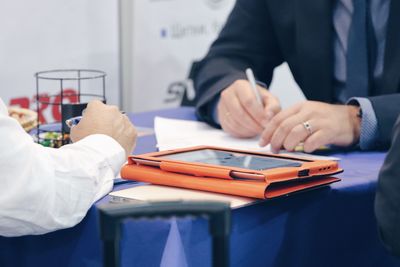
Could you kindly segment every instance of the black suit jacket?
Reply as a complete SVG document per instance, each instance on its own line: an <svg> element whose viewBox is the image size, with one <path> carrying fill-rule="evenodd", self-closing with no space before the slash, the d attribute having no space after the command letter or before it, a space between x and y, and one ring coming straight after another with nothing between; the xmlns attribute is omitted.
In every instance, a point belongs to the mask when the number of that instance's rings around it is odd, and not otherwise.
<svg viewBox="0 0 400 267"><path fill-rule="evenodd" d="M400 257L400 116L395 126L394 131L392 145L388 153L383 166L380 172L375 203L375 212L380 230L381 238L391 252Z"/></svg>
<svg viewBox="0 0 400 267"><path fill-rule="evenodd" d="M217 40L212 45L206 57L195 65L191 74L197 93L197 111L200 118L212 124L211 107L210 102L225 88L237 79L245 79L244 70L248 67L252 67L258 80L270 84L274 68L282 63L287 62L296 81L308 99L330 103L334 101L333 74L333 42L334 30L332 21L334 0L237 0L236 4ZM383 75L370 95L370 99L377 116L381 143L376 145L383 146L390 144L390 132L400 111L400 77L400 1L391 1L388 23Z"/></svg>

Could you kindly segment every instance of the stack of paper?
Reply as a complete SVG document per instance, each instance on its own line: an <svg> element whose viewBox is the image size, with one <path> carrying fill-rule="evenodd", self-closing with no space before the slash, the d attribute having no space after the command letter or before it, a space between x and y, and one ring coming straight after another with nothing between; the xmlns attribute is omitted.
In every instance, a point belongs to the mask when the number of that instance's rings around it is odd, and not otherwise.
<svg viewBox="0 0 400 267"><path fill-rule="evenodd" d="M144 201L217 201L226 202L230 203L231 207L234 208L240 207L258 201L257 199L228 195L200 191L187 189L155 185L140 185L131 188L118 191L111 192L109 196L125 199L130 199Z"/></svg>

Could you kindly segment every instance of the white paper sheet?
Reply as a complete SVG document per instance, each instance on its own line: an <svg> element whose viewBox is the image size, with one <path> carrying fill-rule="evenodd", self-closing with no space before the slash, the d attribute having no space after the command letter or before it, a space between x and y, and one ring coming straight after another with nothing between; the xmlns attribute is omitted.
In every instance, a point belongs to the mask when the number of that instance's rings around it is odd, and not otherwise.
<svg viewBox="0 0 400 267"><path fill-rule="evenodd" d="M257 199L214 193L194 190L164 186L154 185L139 185L131 188L118 191L111 192L109 195L114 197L121 198L131 199L143 201L175 201L179 200L192 201L216 201L229 202L232 208L237 208L251 203L257 201Z"/></svg>
<svg viewBox="0 0 400 267"><path fill-rule="evenodd" d="M203 122L156 117L154 125L157 142L157 146L160 151L171 149L183 148L193 146L205 145L241 149L256 151L270 151L270 147L268 146L264 148L259 147L258 142L258 137L249 139L234 138L220 129L216 129Z"/></svg>

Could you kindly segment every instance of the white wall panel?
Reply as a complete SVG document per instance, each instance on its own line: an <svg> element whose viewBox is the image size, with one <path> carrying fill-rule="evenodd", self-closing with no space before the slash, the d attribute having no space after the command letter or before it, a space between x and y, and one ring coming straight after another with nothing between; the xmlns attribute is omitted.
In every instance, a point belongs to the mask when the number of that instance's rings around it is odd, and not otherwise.
<svg viewBox="0 0 400 267"><path fill-rule="evenodd" d="M121 0L122 51L123 81L123 106L126 111L144 111L179 106L184 90L188 90L189 96L194 96L193 86L187 79L190 66L192 61L201 59L207 51L209 46L218 34L234 4L236 0ZM292 77L286 63L276 69L275 77L270 89L279 96L284 107L291 105L303 99L302 95Z"/></svg>
<svg viewBox="0 0 400 267"><path fill-rule="evenodd" d="M218 34L234 4L234 0L141 0L131 1L122 1L123 28L124 40L122 53L124 72L124 109L135 111L141 111L178 106L180 102L182 90L187 87L192 93L192 87L186 80L192 60L203 58L210 44Z"/></svg>
<svg viewBox="0 0 400 267"><path fill-rule="evenodd" d="M0 95L7 104L11 102L18 103L18 99L29 99L29 105L32 109L36 106L32 101L35 92L35 81L33 74L38 71L51 69L72 68L84 68L99 69L107 72L107 97L110 103L119 104L119 71L118 0L1 0L0 15Z"/></svg>

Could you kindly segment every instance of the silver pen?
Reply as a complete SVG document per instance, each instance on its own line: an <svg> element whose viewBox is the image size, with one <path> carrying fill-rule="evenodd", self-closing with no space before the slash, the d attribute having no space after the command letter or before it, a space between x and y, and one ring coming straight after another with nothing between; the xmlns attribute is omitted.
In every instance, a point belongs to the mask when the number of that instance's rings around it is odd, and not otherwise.
<svg viewBox="0 0 400 267"><path fill-rule="evenodd" d="M82 116L75 116L77 117L73 117L69 119L65 120L66 125L70 128L71 128L79 123L82 118ZM125 112L123 111L120 112L123 114L125 114Z"/></svg>
<svg viewBox="0 0 400 267"><path fill-rule="evenodd" d="M78 117L74 117L66 120L65 122L68 127L71 128L79 123L82 118L82 116L76 116Z"/></svg>
<svg viewBox="0 0 400 267"><path fill-rule="evenodd" d="M260 92L257 88L256 81L253 72L251 68L247 68L245 72L248 80L254 93L258 103L262 106L263 106L263 103L262 98Z"/></svg>

